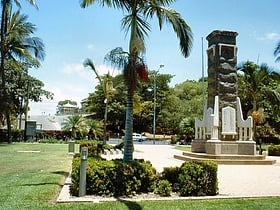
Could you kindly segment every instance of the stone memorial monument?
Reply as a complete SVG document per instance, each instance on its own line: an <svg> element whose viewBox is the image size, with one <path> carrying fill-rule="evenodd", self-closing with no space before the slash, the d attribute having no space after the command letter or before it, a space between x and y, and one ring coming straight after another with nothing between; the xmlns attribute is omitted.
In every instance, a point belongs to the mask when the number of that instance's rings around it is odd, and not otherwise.
<svg viewBox="0 0 280 210"><path fill-rule="evenodd" d="M249 116L247 120L243 119L242 109L237 89L237 54L236 37L238 33L230 31L223 31L215 30L207 36L208 44L207 55L208 53L208 99L204 109L203 119L201 120L197 118L195 120L195 138L192 142L192 152L204 153L214 155L223 155L227 154L234 155L255 155L256 151L256 145L252 138L253 119Z"/></svg>

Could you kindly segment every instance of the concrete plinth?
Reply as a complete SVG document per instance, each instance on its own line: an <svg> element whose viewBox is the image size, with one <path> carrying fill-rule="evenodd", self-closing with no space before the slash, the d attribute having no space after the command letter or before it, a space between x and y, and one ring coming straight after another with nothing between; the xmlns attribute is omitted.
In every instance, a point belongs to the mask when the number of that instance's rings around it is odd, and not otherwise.
<svg viewBox="0 0 280 210"><path fill-rule="evenodd" d="M223 154L234 155L255 155L256 153L256 145L254 141L228 141L212 140L208 140L205 145L206 150L206 154L210 154L219 155Z"/></svg>
<svg viewBox="0 0 280 210"><path fill-rule="evenodd" d="M229 155L256 155L256 143L253 141L231 141L211 140L193 140L191 146L191 151L195 153L204 153L214 155L220 155L224 154Z"/></svg>
<svg viewBox="0 0 280 210"><path fill-rule="evenodd" d="M253 141L237 141L238 147L238 154L247 155L256 155L256 143Z"/></svg>
<svg viewBox="0 0 280 210"><path fill-rule="evenodd" d="M208 140L205 145L206 153L207 154L213 154L218 155L222 154L223 150L222 152L222 142L219 140Z"/></svg>
<svg viewBox="0 0 280 210"><path fill-rule="evenodd" d="M200 140L196 139L192 141L191 146L191 151L197 153L204 153L206 152L205 147L206 140Z"/></svg>

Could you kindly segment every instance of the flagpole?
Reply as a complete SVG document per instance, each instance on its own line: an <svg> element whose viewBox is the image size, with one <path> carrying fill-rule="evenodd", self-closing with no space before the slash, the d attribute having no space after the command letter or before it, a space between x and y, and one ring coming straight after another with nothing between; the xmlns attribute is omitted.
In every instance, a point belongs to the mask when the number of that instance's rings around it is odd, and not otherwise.
<svg viewBox="0 0 280 210"><path fill-rule="evenodd" d="M205 94L204 79L204 52L203 41L203 37L201 37L202 45L202 103L203 107L202 107L204 110L205 102Z"/></svg>

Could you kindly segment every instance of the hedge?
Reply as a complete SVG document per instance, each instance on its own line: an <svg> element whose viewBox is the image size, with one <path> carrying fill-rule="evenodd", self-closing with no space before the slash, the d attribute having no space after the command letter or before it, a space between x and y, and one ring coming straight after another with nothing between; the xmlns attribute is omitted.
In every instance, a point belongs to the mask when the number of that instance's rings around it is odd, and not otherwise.
<svg viewBox="0 0 280 210"><path fill-rule="evenodd" d="M194 162L185 162L180 168L178 179L178 190L181 196L197 196L216 195L218 191L217 168L217 163L210 161L198 161Z"/></svg>
<svg viewBox="0 0 280 210"><path fill-rule="evenodd" d="M171 192L176 192L183 196L193 196L216 195L218 191L217 168L217 163L210 161L187 162L183 163L181 167L170 167L164 168L163 174L157 174L151 163L149 161L139 160L135 160L130 164L125 163L120 159L108 161L98 157L88 157L87 178L87 182L86 195L113 196L130 196L139 193L143 193L154 192L162 196L169 196ZM72 183L70 187L70 191L71 195L77 196L79 192L79 175L80 159L78 156L73 158L72 171Z"/></svg>
<svg viewBox="0 0 280 210"><path fill-rule="evenodd" d="M280 156L280 145L272 145L268 147L268 155L271 156Z"/></svg>
<svg viewBox="0 0 280 210"><path fill-rule="evenodd" d="M121 159L108 161L97 157L93 158L88 158L87 177L87 184L86 193L87 195L114 196L128 196L132 195L136 193L147 192L152 191L152 185L156 177L156 170L154 169L149 161L139 160L135 160L130 164L125 164ZM72 170L72 183L70 187L70 193L75 196L79 195L78 194L79 180L79 171L80 159L77 157L73 159Z"/></svg>
<svg viewBox="0 0 280 210"><path fill-rule="evenodd" d="M163 169L162 175L162 179L166 179L171 183L173 191L178 192L182 196L202 196L209 195L207 196L216 195L218 192L217 167L217 163L212 161L194 161L192 162L186 162L181 165L181 167L168 167Z"/></svg>

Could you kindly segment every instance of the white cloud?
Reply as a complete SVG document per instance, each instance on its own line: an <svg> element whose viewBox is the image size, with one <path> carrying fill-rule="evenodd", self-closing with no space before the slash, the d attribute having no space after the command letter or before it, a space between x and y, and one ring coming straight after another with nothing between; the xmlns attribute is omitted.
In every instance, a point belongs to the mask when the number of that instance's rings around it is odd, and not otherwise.
<svg viewBox="0 0 280 210"><path fill-rule="evenodd" d="M74 76L77 80L77 77L80 77L84 79L92 82L96 82L96 76L93 71L89 68L85 68L82 63L77 63L65 64L63 67L61 72L64 74ZM119 74L120 72L119 70L107 65L101 64L102 65L97 65L96 68L99 75L103 75L108 73L108 71L110 75L115 76Z"/></svg>
<svg viewBox="0 0 280 210"><path fill-rule="evenodd" d="M87 47L87 49L92 50L96 47L92 44L88 44Z"/></svg>
<svg viewBox="0 0 280 210"><path fill-rule="evenodd" d="M275 41L278 41L280 38L280 34L278 33L273 32L269 33L263 34L265 35L259 38L261 40Z"/></svg>
<svg viewBox="0 0 280 210"><path fill-rule="evenodd" d="M93 71L92 72L89 68L85 68L82 63L77 63L65 64L61 71L62 76L57 77L56 81L51 81L45 82L45 89L53 93L54 95L53 100L45 99L39 103L30 102L30 115L52 114L50 115L56 114L56 107L59 101L66 100L72 100L77 102L79 106L81 101L87 97L90 92L93 92L95 87L99 83ZM108 71L111 75L115 76L120 72L116 69L114 69L109 66L101 64L95 67L100 75L108 74Z"/></svg>
<svg viewBox="0 0 280 210"><path fill-rule="evenodd" d="M94 78L91 71L87 70L83 65L82 62L80 63L76 63L64 64L64 66L62 68L61 73L74 77L76 80L79 77L86 80L93 82Z"/></svg>
<svg viewBox="0 0 280 210"><path fill-rule="evenodd" d="M109 72L110 75L115 76L121 73L120 72L118 69L116 69L111 67L107 65L102 64L102 65L97 66L96 68L99 74L102 75L107 74Z"/></svg>

